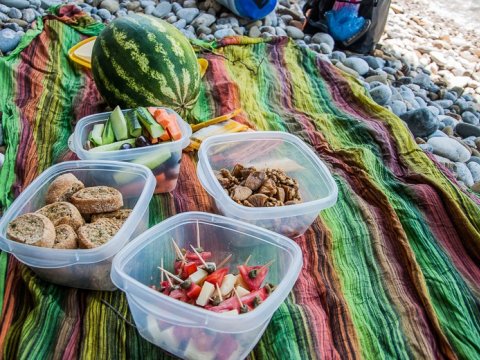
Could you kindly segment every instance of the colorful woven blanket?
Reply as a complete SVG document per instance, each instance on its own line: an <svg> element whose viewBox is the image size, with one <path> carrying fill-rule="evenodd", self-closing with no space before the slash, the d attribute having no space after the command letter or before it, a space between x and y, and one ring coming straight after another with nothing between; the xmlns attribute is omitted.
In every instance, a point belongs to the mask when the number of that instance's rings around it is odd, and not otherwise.
<svg viewBox="0 0 480 360"><path fill-rule="evenodd" d="M227 38L200 54L211 63L204 79L200 99L190 120L201 121L226 113L240 107L245 111L236 119L258 130L290 131L312 146L333 173L339 188L338 204L322 213L305 235L294 240L302 247L304 266L299 279L287 300L275 314L266 332L249 357L256 359L364 358L371 359L449 358L480 359L480 200L443 174L416 144L400 119L370 100L357 82L287 39L254 40L245 38ZM98 34L103 27L84 15L57 10L57 14L46 17L27 33L15 53L0 59L0 108L7 147L5 164L0 172L0 201L4 209L41 172L54 163L75 157L68 151L67 140L77 120L86 115L103 110L105 106L94 85L91 74L69 61L66 51L86 36ZM151 359L171 357L141 338L133 325L124 294L120 292L93 292L60 287L44 282L12 257L2 253L0 259L1 318L0 323L0 357L7 359ZM188 210L213 211L211 201L195 177L195 156L184 154L179 185L172 194L154 196L151 205L151 223Z"/></svg>

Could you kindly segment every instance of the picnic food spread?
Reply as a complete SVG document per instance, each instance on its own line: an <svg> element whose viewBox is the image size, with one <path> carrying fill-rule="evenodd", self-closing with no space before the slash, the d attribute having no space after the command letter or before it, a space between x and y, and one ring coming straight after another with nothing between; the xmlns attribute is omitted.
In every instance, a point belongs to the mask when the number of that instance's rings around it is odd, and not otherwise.
<svg viewBox="0 0 480 360"><path fill-rule="evenodd" d="M225 169L215 172L216 177L222 186L228 193L231 199L240 204L250 207L271 207L298 204L302 201L300 196L298 182L290 177L282 169L273 169L267 168L263 170L258 170L254 167L247 168L240 164L236 164L232 171Z"/></svg>
<svg viewBox="0 0 480 360"><path fill-rule="evenodd" d="M269 268L273 261L263 265L248 266L249 256L244 264L237 267L238 274L230 273L230 268L225 266L231 258L232 253L218 264L210 261L213 252L207 251L200 247L195 248L192 244L189 249L180 249L173 239L171 239L177 256L174 265L175 274L164 269L163 264L159 268L162 273L162 279L159 287L153 286L151 287L165 295L187 303L204 308L211 311L228 315L237 315L252 311L264 301L275 288L271 283L263 284L268 274ZM164 274L167 280L162 280Z"/></svg>
<svg viewBox="0 0 480 360"><path fill-rule="evenodd" d="M8 238L17 242L35 246L59 249L86 249L98 247L106 243L116 234L130 214L131 209L123 209L123 196L117 189L106 186L87 187L76 177L69 172L56 177L49 186L45 198L46 205L33 213L27 213L19 216L9 223L7 229Z"/></svg>
<svg viewBox="0 0 480 360"><path fill-rule="evenodd" d="M198 99L200 88L200 71L196 56L192 47L188 40L177 28L165 21L144 15L131 15L113 20L100 34L95 42L92 54L92 69L96 85L106 101L112 108L118 105L130 108L138 106L155 106L159 104L170 107L181 114L193 107Z"/></svg>

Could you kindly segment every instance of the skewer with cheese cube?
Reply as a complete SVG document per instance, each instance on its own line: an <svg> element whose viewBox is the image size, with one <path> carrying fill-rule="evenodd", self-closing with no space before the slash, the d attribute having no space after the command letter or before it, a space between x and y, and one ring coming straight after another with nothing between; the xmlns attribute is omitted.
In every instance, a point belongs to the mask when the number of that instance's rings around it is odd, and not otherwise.
<svg viewBox="0 0 480 360"><path fill-rule="evenodd" d="M246 289L243 287L239 285L235 287L236 291L240 298L241 297L245 296L251 293Z"/></svg>
<svg viewBox="0 0 480 360"><path fill-rule="evenodd" d="M235 285L237 276L232 274L227 274L224 278L220 287L220 291L223 297L229 294L233 289Z"/></svg>
<svg viewBox="0 0 480 360"><path fill-rule="evenodd" d="M208 272L203 269L198 268L198 270L194 273L190 275L190 278L192 282L198 285L202 285L201 284L208 275Z"/></svg>
<svg viewBox="0 0 480 360"><path fill-rule="evenodd" d="M201 292L196 301L196 304L203 307L208 304L209 301L215 290L215 286L212 284L208 282L204 282Z"/></svg>

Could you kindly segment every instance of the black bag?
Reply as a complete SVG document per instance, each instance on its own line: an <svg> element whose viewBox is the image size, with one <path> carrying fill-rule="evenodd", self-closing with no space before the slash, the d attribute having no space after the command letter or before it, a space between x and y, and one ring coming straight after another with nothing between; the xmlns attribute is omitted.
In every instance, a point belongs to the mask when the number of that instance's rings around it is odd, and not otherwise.
<svg viewBox="0 0 480 360"><path fill-rule="evenodd" d="M371 25L367 32L357 40L348 46L344 46L341 42L337 42L337 47L354 52L366 54L371 53L382 36L386 23L391 0L361 0L358 15L371 20ZM333 8L336 0L308 0L303 8L307 21L305 27L304 32L308 34L314 34L318 32L324 32L328 33L328 29L325 18L325 13Z"/></svg>

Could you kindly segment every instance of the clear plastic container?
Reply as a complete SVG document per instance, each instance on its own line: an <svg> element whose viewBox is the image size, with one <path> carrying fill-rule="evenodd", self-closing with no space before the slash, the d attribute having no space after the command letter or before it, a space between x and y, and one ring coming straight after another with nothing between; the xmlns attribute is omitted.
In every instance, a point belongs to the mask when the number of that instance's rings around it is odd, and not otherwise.
<svg viewBox="0 0 480 360"><path fill-rule="evenodd" d="M225 216L238 219L282 234L291 237L295 237L303 234L317 217L320 211L335 204L337 199L338 188L331 174L325 165L319 158L304 142L294 135L282 132L245 132L245 133L221 135L206 139L202 144L199 150L199 160L197 168L197 173L200 183L215 201L218 211ZM291 177L298 180L302 203L288 206L251 208L238 204L230 198L216 178L214 172L225 168L231 171L237 163L247 167L254 166L259 170L265 168L271 168L282 169Z"/></svg>
<svg viewBox="0 0 480 360"><path fill-rule="evenodd" d="M245 358L259 340L274 313L288 295L297 279L302 266L302 254L298 245L289 239L278 234L244 223L217 215L198 212L187 212L172 217L155 226L135 239L114 257L111 276L114 283L126 293L130 309L138 330L143 337L152 343L181 358L190 359L203 359L232 360ZM174 239L180 248L189 248L190 244L196 246L197 228L199 233L201 246L207 251L212 251L212 261L219 262L230 254L234 254L228 264L232 270L244 262L251 254L250 265L261 265L273 260L266 281L278 285L268 298L254 310L245 314L228 316L206 310L172 298L153 290L150 286L160 284L160 272L158 268L163 260L164 268L172 272L176 254L170 239Z"/></svg>
<svg viewBox="0 0 480 360"><path fill-rule="evenodd" d="M192 134L191 128L174 110L164 108L170 113L175 115L183 137L179 140L165 142L149 146L124 150L101 152L92 152L84 148L89 134L95 124L104 123L108 120L111 112L100 113L88 116L83 118L76 123L75 129L69 140L69 147L81 160L108 160L132 162L150 166L150 159L159 158L167 158L163 163L151 169L157 181L157 185L155 189L155 193L166 193L174 190L176 186L180 169L182 154L182 150L190 144L190 138ZM127 108L123 113L130 111Z"/></svg>
<svg viewBox="0 0 480 360"><path fill-rule="evenodd" d="M149 169L141 165L110 161L71 161L57 164L47 169L25 189L7 210L0 222L0 249L10 253L22 262L27 265L43 279L56 284L72 287L97 290L116 290L110 279L111 263L114 255L132 239L137 235L148 229L149 214L148 209L155 185L155 179ZM67 173L72 173L87 186L104 185L114 187L122 193L125 207L133 210L119 232L107 243L97 248L89 249L55 249L38 247L24 244L9 240L6 236L6 230L10 221L25 213L36 211L45 205L45 197L50 183L58 176Z"/></svg>

